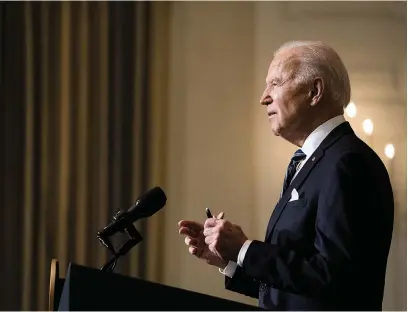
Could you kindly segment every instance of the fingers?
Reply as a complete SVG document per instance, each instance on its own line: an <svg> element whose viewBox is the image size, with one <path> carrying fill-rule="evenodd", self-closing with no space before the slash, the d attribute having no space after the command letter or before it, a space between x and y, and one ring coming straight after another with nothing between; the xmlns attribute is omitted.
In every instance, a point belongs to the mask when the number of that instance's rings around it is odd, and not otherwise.
<svg viewBox="0 0 408 312"><path fill-rule="evenodd" d="M189 249L190 254L197 256L198 254L198 248L193 246L190 246Z"/></svg>
<svg viewBox="0 0 408 312"><path fill-rule="evenodd" d="M214 236L208 236L206 237L205 238L205 242L207 246L208 244L208 246L215 242L216 241L216 237Z"/></svg>
<svg viewBox="0 0 408 312"><path fill-rule="evenodd" d="M206 220L204 224L204 229L214 227L218 224L217 223L218 219L212 218L210 218Z"/></svg>
<svg viewBox="0 0 408 312"><path fill-rule="evenodd" d="M190 246L189 249L189 253L199 258L201 257L203 250L202 248L194 247L195 246Z"/></svg>
<svg viewBox="0 0 408 312"><path fill-rule="evenodd" d="M217 225L218 224L217 220L221 220L223 219L225 215L224 212L220 212L217 216L216 218L210 218L206 220L204 224L204 228L209 227L213 227Z"/></svg>
<svg viewBox="0 0 408 312"><path fill-rule="evenodd" d="M200 223L195 221L187 220L179 220L178 224L180 228L179 230L179 234L187 235L193 237L199 234L203 229L203 225ZM217 216L217 218L211 218L207 219L206 224L207 222L207 227L215 226L217 224L216 221L218 219L223 219L225 214L223 213L225 212L220 212ZM212 220L213 221L208 221L208 220Z"/></svg>
<svg viewBox="0 0 408 312"><path fill-rule="evenodd" d="M198 240L194 238L188 236L186 237L185 238L185 244L189 246L198 246Z"/></svg>
<svg viewBox="0 0 408 312"><path fill-rule="evenodd" d="M189 228L185 227L183 227L179 229L179 234L188 236L193 237L197 237L198 235L199 234Z"/></svg>
<svg viewBox="0 0 408 312"><path fill-rule="evenodd" d="M203 233L205 235L210 235L211 233L215 233L215 231L223 230L227 229L231 227L231 223L229 221L221 219L217 219L211 218L213 219L208 219L205 221Z"/></svg>
<svg viewBox="0 0 408 312"><path fill-rule="evenodd" d="M218 255L219 256L217 251L215 247L215 242L213 242L208 245L208 249L213 253Z"/></svg>
<svg viewBox="0 0 408 312"><path fill-rule="evenodd" d="M218 229L217 224L222 225L227 221L223 220L224 216L224 212L220 212L216 218L208 218L205 222L204 227L201 223L194 221L186 220L182 220L178 222L179 227L179 234L185 235L185 243L188 247L189 253L199 258L200 258L204 249L199 246L202 242L199 245L199 239L197 239L202 232L206 232L205 244L212 246L212 249L214 249L213 245L215 244L216 237L218 237L217 233Z"/></svg>
<svg viewBox="0 0 408 312"><path fill-rule="evenodd" d="M197 251L198 248L191 246L188 248L189 252L193 255L196 255Z"/></svg>
<svg viewBox="0 0 408 312"><path fill-rule="evenodd" d="M179 227L186 227L195 232L198 233L203 229L203 225L201 223L194 221L186 220L182 220L178 222Z"/></svg>
<svg viewBox="0 0 408 312"><path fill-rule="evenodd" d="M203 235L206 236L217 235L221 232L230 227L230 222L226 220L214 219L207 219L204 225Z"/></svg>
<svg viewBox="0 0 408 312"><path fill-rule="evenodd" d="M190 237L185 237L185 243L188 247L189 245L189 253L199 258L200 258L203 250L202 248L199 248L198 244L198 240Z"/></svg>
<svg viewBox="0 0 408 312"><path fill-rule="evenodd" d="M208 236L213 235L218 233L219 231L218 227L208 227L210 228L205 228L203 232L204 237L205 236Z"/></svg>

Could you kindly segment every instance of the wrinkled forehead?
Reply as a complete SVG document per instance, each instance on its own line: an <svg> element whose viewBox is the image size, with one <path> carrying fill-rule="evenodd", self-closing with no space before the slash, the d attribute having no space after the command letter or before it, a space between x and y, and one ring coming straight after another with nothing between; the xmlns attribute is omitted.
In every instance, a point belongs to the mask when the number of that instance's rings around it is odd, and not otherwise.
<svg viewBox="0 0 408 312"><path fill-rule="evenodd" d="M275 56L271 62L268 71L268 78L280 78L285 79L295 75L300 67L300 62L298 53L292 50L287 51L283 51L275 55Z"/></svg>

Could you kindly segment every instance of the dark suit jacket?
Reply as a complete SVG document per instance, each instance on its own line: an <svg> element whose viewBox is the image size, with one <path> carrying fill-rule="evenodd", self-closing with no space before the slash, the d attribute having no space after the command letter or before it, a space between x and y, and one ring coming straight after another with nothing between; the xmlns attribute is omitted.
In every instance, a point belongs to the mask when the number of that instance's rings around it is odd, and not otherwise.
<svg viewBox="0 0 408 312"><path fill-rule="evenodd" d="M347 121L335 128L324 140L305 164L274 209L268 225L264 242L254 240L247 251L242 268L239 266L232 279L226 277L226 288L259 299L259 305L265 309L276 310L381 310L383 295L387 260L392 236L394 209L392 189L387 171L379 157L363 142L354 133ZM288 203L293 187L298 191L299 200Z"/></svg>

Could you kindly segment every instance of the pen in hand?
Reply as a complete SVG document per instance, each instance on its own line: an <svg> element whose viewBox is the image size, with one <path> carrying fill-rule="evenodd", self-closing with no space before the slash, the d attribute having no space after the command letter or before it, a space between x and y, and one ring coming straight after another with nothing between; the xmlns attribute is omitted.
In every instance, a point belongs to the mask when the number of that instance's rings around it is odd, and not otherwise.
<svg viewBox="0 0 408 312"><path fill-rule="evenodd" d="M209 208L204 209L206 210L206 214L207 218L222 219L223 219L224 215L224 213L222 212L219 214L217 218L213 215ZM196 255L199 259L201 257L203 250L203 248L201 248L197 249L197 251Z"/></svg>
<svg viewBox="0 0 408 312"><path fill-rule="evenodd" d="M206 208L206 214L208 218L216 218L212 213L209 208ZM218 215L217 219L223 219L224 215L224 213L222 212Z"/></svg>

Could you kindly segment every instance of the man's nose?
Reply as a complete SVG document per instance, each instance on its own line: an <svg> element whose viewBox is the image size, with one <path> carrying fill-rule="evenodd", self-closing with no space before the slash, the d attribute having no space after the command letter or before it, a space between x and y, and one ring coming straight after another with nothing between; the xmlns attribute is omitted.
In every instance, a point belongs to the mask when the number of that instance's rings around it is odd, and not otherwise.
<svg viewBox="0 0 408 312"><path fill-rule="evenodd" d="M269 92L268 93L268 89L266 89L263 93L260 100L260 104L263 105L268 105L272 103L272 98Z"/></svg>

